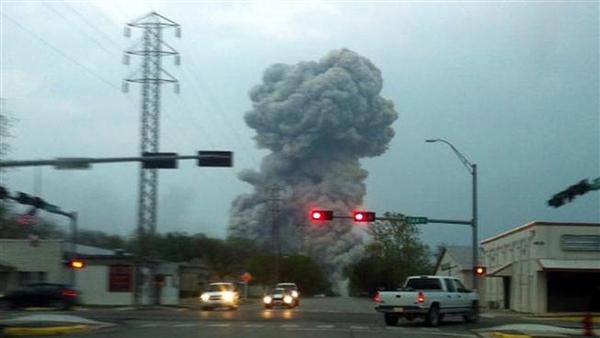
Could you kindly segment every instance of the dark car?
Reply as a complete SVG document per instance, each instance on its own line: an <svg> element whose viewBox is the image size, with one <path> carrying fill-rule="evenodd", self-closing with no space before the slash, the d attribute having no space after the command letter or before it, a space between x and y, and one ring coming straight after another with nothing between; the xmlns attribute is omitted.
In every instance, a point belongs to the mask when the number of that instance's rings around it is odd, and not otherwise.
<svg viewBox="0 0 600 338"><path fill-rule="evenodd" d="M7 309L15 309L29 307L49 307L66 310L79 303L79 298L80 292L70 286L62 284L46 283L34 283L12 291L0 298L0 307Z"/></svg>

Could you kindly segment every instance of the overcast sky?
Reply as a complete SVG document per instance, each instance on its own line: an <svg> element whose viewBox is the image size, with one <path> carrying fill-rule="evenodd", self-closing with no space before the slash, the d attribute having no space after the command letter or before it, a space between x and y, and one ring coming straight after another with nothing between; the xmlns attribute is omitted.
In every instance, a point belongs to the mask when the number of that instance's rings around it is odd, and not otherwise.
<svg viewBox="0 0 600 338"><path fill-rule="evenodd" d="M198 168L193 161L182 162L178 170L160 171L159 231L203 232L212 236L225 236L231 202L236 196L251 189L235 175L244 168L257 168L266 151L254 147L252 130L245 125L242 115L251 108L248 90L260 82L264 70L271 64L318 60L332 49L348 48L370 59L383 72L383 96L393 101L400 116L393 126L397 133L385 155L360 161L369 172L364 209L379 212L391 211L432 218L471 219L471 177L447 145L424 143L425 138L446 138L479 167L480 238L484 238L534 220L600 222L600 191L592 192L556 210L544 204L551 195L582 179L600 177L599 54L599 5L598 1L460 2L362 2L243 2L47 1L1 1L1 95L13 120L10 159L131 156L139 152L139 88L131 85L129 94L121 93L121 81L135 69L138 61L133 58L130 66L121 65L122 53L141 36L135 29L130 40L123 36L123 24L153 9L182 25L182 38L165 31L164 38L182 54L180 68L165 58L164 67L181 81L181 94L175 95L169 86L162 89L161 150L189 154L199 150L234 150L235 168ZM81 227L129 235L136 227L138 168L134 163L96 165L88 171L61 171L46 167L13 169L3 174L3 182L11 191L40 192L48 202L79 212ZM423 238L429 243L470 244L470 230L463 225L423 225Z"/></svg>

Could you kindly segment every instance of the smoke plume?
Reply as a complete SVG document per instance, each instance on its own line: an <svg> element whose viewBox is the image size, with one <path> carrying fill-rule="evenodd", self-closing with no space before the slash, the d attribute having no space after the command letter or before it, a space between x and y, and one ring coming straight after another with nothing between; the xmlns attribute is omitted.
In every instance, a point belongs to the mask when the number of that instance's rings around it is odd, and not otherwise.
<svg viewBox="0 0 600 338"><path fill-rule="evenodd" d="M272 223L277 225L283 253L303 253L311 256L330 272L337 273L360 248L361 240L353 222L338 219L322 224L314 224L308 219L311 208L333 209L336 215L350 215L351 211L360 207L366 192L364 181L369 173L360 166L359 158L378 156L385 152L394 132L390 125L398 118L393 103L379 95L382 88L381 72L366 58L346 49L331 51L318 62L302 62L295 65L275 64L265 70L262 83L252 88L249 94L254 106L245 115L246 124L256 131L255 141L260 148L268 149L271 153L263 158L259 172L248 170L240 172L239 178L255 187L254 192L237 197L232 206L229 230L230 235L253 239L267 246L272 246Z"/></svg>

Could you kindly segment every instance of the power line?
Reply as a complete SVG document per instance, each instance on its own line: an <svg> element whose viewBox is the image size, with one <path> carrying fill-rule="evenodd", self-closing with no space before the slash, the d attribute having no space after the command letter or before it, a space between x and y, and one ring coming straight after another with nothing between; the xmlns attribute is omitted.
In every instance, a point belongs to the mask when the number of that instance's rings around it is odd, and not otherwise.
<svg viewBox="0 0 600 338"><path fill-rule="evenodd" d="M91 41L104 51L112 56L117 54L115 52L110 50L105 47L95 39L90 36L86 34L82 31L77 29L76 31ZM49 3L44 3L45 7L52 11L53 12L58 16L68 23L69 25L76 26L76 24L52 7Z"/></svg>
<svg viewBox="0 0 600 338"><path fill-rule="evenodd" d="M87 18L86 19L83 15L67 2L62 2L63 5L68 8L79 17L81 21L104 37L104 39L108 41L114 45L117 48L121 49L122 47L109 36L101 30L99 29L95 26L91 24L90 23Z"/></svg>
<svg viewBox="0 0 600 338"><path fill-rule="evenodd" d="M103 77L77 61L66 54L61 50L53 45L42 38L35 32L27 28L14 19L8 16L4 13L0 12L2 16L10 21L18 27L32 36L45 45L53 50L58 54L81 68L98 79L116 90L121 90L108 80Z"/></svg>

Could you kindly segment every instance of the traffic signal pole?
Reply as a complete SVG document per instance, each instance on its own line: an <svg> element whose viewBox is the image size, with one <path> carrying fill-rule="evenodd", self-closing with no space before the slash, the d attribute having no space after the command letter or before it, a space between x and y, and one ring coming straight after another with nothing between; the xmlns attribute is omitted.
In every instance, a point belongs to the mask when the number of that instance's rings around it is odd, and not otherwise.
<svg viewBox="0 0 600 338"><path fill-rule="evenodd" d="M78 215L76 211L66 212L62 210L57 206L47 203L39 197L33 197L23 193L19 193L19 196L15 197L10 196L9 192L5 188L0 186L0 199L7 198L15 201L19 203L32 205L34 208L33 210L41 209L49 213L61 215L70 219L70 230L71 234L70 245L70 258L73 259L76 257L76 243L78 239ZM72 268L70 279L73 286L75 286L75 272ZM27 201L21 200L22 197L26 197Z"/></svg>

